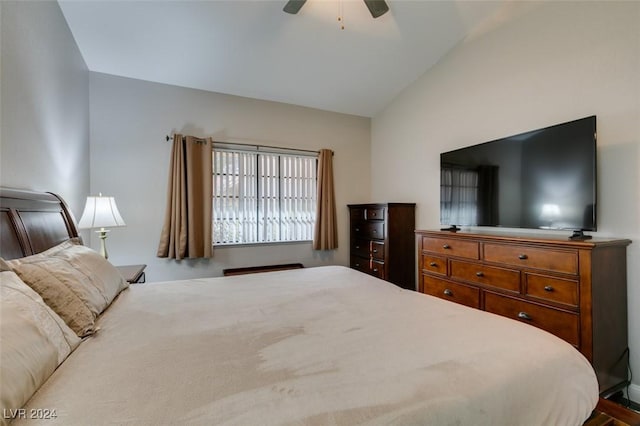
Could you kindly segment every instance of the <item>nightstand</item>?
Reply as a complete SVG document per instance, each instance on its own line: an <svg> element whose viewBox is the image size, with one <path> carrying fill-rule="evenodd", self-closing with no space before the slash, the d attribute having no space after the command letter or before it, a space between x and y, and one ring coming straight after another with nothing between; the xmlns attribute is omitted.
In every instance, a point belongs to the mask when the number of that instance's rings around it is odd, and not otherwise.
<svg viewBox="0 0 640 426"><path fill-rule="evenodd" d="M140 265L130 265L116 266L116 268L125 279L125 280L131 284L138 283L145 283L145 275L144 270L146 267L145 263Z"/></svg>

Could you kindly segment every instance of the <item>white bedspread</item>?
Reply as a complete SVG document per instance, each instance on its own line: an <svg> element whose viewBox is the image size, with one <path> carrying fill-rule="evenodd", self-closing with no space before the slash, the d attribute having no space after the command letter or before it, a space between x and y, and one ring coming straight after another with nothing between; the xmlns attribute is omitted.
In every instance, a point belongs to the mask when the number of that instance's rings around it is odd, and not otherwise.
<svg viewBox="0 0 640 426"><path fill-rule="evenodd" d="M591 366L575 348L548 333L517 322L407 290L344 267L325 267L231 277L135 285L124 291L98 322L101 331L81 344L27 404L26 413L33 409L55 410L55 420L17 420L18 425L27 423L77 425L120 424L141 425L182 424L267 425L388 425L580 425L588 418L598 399L598 386Z"/></svg>

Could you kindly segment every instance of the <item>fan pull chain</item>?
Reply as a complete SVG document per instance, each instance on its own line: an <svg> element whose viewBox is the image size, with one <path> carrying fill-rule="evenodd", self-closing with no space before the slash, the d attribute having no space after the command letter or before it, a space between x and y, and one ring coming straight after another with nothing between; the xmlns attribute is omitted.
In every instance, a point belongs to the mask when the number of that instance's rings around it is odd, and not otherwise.
<svg viewBox="0 0 640 426"><path fill-rule="evenodd" d="M343 4L343 0L338 0L338 13L337 20L340 26L340 29L343 30L345 29L344 22Z"/></svg>

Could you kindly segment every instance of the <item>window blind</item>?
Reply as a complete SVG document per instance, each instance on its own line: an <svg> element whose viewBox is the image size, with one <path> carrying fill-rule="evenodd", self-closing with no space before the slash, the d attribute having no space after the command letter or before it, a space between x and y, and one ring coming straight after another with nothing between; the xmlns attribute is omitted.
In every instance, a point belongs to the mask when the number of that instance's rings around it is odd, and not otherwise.
<svg viewBox="0 0 640 426"><path fill-rule="evenodd" d="M216 150L213 154L213 185L214 189L213 202L213 234L214 244L244 244L285 241L304 241L312 239L315 220L316 194L316 157L272 153L223 150Z"/></svg>

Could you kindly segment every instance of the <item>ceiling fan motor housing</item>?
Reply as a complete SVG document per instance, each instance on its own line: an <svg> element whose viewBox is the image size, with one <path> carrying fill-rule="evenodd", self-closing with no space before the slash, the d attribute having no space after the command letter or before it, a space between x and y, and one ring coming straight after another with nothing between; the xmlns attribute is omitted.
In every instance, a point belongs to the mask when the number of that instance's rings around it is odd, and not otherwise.
<svg viewBox="0 0 640 426"><path fill-rule="evenodd" d="M363 0L370 12L373 18L377 18L381 16L387 12L389 8L385 0ZM284 12L292 14L297 14L304 4L305 4L306 0L289 0L286 4L283 9Z"/></svg>

